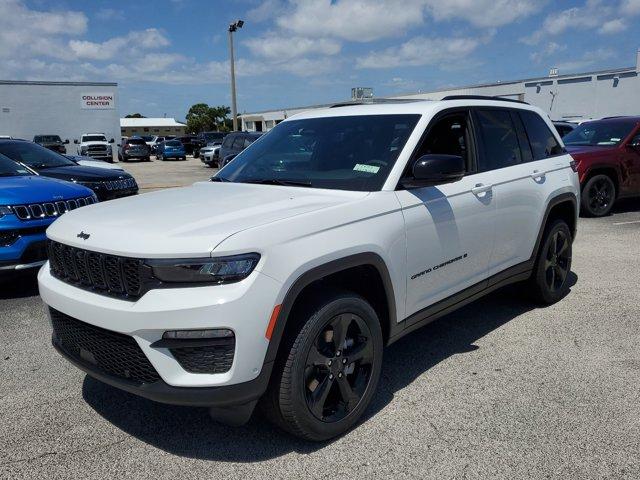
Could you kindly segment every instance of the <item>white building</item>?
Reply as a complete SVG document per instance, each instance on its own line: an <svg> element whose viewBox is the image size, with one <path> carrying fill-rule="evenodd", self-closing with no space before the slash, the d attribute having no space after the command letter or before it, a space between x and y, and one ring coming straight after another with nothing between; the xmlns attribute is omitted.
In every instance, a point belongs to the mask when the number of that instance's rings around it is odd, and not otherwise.
<svg viewBox="0 0 640 480"><path fill-rule="evenodd" d="M633 67L620 68L573 74L561 74L555 69L551 69L549 76L492 83L392 96L385 99L416 99L439 100L447 96L460 95L478 95L504 97L520 100L537 106L546 111L553 120L577 120L622 115L640 115L640 49L636 57L636 63ZM282 120L296 113L313 109L326 107L332 104L325 104L279 110L274 110L241 114L242 129L250 131L266 131Z"/></svg>
<svg viewBox="0 0 640 480"><path fill-rule="evenodd" d="M186 124L177 121L173 118L120 118L120 132L122 136L138 136L147 135L168 136L166 135L179 136L184 135L186 131Z"/></svg>
<svg viewBox="0 0 640 480"><path fill-rule="evenodd" d="M48 134L59 135L63 140L68 139L71 144L85 132L104 133L108 139L114 138L119 143L120 134L117 83L75 82L11 81L0 80L0 134L30 140L36 135Z"/></svg>

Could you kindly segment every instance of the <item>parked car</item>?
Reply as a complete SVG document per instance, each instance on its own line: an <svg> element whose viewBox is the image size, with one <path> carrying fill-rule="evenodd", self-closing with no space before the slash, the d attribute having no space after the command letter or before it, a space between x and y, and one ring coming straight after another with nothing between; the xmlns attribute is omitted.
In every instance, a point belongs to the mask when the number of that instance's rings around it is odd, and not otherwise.
<svg viewBox="0 0 640 480"><path fill-rule="evenodd" d="M578 125L577 123L562 121L553 121L553 124L560 136L562 138L575 129Z"/></svg>
<svg viewBox="0 0 640 480"><path fill-rule="evenodd" d="M543 305L560 301L569 291L572 248L577 223L579 184L574 163L545 113L537 107L507 100L458 97L454 100L345 106L300 113L285 120L218 173L211 181L120 201L119 209L100 205L57 221L47 232L54 254L39 274L40 293L50 315L54 347L71 362L100 381L141 396L171 404L208 406L213 417L237 424L249 419L259 399L266 413L277 425L307 440L322 441L344 433L361 419L375 395L383 364L383 347L424 325L507 284L526 282L521 289ZM120 264L107 286L91 279L87 284L70 274L73 259L87 255L99 262ZM81 230L91 235L85 241L76 237ZM89 268L78 264L81 279ZM126 241L122 241L122 224L126 225Z"/></svg>
<svg viewBox="0 0 640 480"><path fill-rule="evenodd" d="M0 153L34 170L40 175L76 183L90 188L101 201L138 194L138 186L134 178L124 170L112 170L80 165L64 156L34 143L22 140L0 140Z"/></svg>
<svg viewBox="0 0 640 480"><path fill-rule="evenodd" d="M65 154L64 156L68 159L71 160L80 165L85 166L101 168L112 170L118 170L123 171L123 168L119 165L118 165L101 160L86 156L72 155Z"/></svg>
<svg viewBox="0 0 640 480"><path fill-rule="evenodd" d="M194 135L184 135L186 136L181 136L174 138L180 141L183 145L188 156L189 155L194 155L199 154L199 149L202 145L200 143L199 139Z"/></svg>
<svg viewBox="0 0 640 480"><path fill-rule="evenodd" d="M63 142L59 135L37 135L33 137L33 142L38 144L44 147L63 154L67 153L65 145L70 143L68 139Z"/></svg>
<svg viewBox="0 0 640 480"><path fill-rule="evenodd" d="M151 154L153 155L157 155L157 149L158 145L164 141L166 137L160 136L154 136L150 142L147 142L151 150Z"/></svg>
<svg viewBox="0 0 640 480"><path fill-rule="evenodd" d="M582 123L563 139L567 149L576 161L582 190L581 203L581 211L585 216L600 217L608 214L617 200L624 197L640 196L640 117L616 117Z"/></svg>
<svg viewBox="0 0 640 480"><path fill-rule="evenodd" d="M163 161L171 158L176 159L186 160L186 152L184 147L182 143L178 140L171 140L160 143L157 148L156 158Z"/></svg>
<svg viewBox="0 0 640 480"><path fill-rule="evenodd" d="M77 150L77 154L83 156L87 156L111 162L113 162L113 156L112 145L114 141L113 137L108 142L105 135L101 133L86 133L82 135L79 143L77 139L73 142L78 145Z"/></svg>
<svg viewBox="0 0 640 480"><path fill-rule="evenodd" d="M219 153L219 158L222 159L219 166L221 168L230 162L237 155L263 135L263 132L232 132L227 135L223 141Z"/></svg>
<svg viewBox="0 0 640 480"><path fill-rule="evenodd" d="M39 176L29 169L0 154L0 277L10 272L18 271L39 267L45 263L47 257L45 229L61 215L70 210L97 202L95 194L89 189L80 185Z"/></svg>
<svg viewBox="0 0 640 480"><path fill-rule="evenodd" d="M219 150L220 152L221 143L214 143L203 147L200 150L200 157L202 162L206 165L210 167L218 167L220 164Z"/></svg>
<svg viewBox="0 0 640 480"><path fill-rule="evenodd" d="M139 136L147 143L147 145L151 146L151 142L157 137L153 135L141 135L143 136Z"/></svg>
<svg viewBox="0 0 640 480"><path fill-rule="evenodd" d="M205 146L210 145L221 144L224 138L227 134L227 132L212 131L208 132L202 132L197 135L201 143Z"/></svg>
<svg viewBox="0 0 640 480"><path fill-rule="evenodd" d="M144 161L150 161L151 149L141 137L134 137L129 138L121 143L118 152L118 160L124 162L134 159L140 159Z"/></svg>

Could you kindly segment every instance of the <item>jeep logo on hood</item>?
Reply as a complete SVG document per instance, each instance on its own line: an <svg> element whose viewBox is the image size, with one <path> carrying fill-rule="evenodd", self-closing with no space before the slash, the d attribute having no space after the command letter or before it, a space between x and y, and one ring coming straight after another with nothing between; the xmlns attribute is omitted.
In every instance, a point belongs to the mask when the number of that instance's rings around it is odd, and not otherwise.
<svg viewBox="0 0 640 480"><path fill-rule="evenodd" d="M90 238L90 234L86 233L85 234L82 230L77 236L77 238L82 238L80 239L86 240Z"/></svg>

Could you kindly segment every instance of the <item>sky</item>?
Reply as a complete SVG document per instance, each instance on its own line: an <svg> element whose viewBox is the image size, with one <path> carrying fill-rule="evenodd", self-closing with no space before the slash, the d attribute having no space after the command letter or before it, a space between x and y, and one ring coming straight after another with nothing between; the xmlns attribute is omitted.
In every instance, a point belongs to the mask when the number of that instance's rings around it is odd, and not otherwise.
<svg viewBox="0 0 640 480"><path fill-rule="evenodd" d="M547 75L550 67L559 67L560 74L634 65L636 52L640 45L640 0L443 0L150 0L146 1L96 0L0 0L0 80L31 80L114 81L118 83L120 115L137 112L147 116L165 116L183 119L191 105L202 102L212 105L230 105L228 24L237 19L245 20L245 26L234 34L239 113L348 100L352 86L372 87L376 96L432 90L440 88Z"/></svg>

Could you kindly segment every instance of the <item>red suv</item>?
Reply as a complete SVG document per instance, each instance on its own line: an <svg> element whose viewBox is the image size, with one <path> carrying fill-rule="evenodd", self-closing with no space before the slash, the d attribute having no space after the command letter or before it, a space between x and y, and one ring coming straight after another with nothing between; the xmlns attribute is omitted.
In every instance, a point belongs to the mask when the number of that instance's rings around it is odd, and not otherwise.
<svg viewBox="0 0 640 480"><path fill-rule="evenodd" d="M576 161L582 190L581 213L586 216L600 217L608 214L617 199L632 196L640 196L640 117L612 117L583 123L563 138L566 148Z"/></svg>

